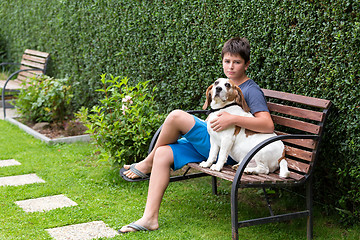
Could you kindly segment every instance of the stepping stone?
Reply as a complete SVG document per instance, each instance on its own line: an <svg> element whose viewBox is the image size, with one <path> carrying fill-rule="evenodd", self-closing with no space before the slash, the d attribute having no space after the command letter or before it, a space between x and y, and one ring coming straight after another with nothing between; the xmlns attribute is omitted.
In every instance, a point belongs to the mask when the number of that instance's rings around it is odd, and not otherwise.
<svg viewBox="0 0 360 240"><path fill-rule="evenodd" d="M4 167L11 166L20 165L22 164L14 159L10 159L8 160L0 160L0 167Z"/></svg>
<svg viewBox="0 0 360 240"><path fill-rule="evenodd" d="M26 212L35 212L48 211L53 209L66 207L75 206L78 204L75 202L63 195L54 195L56 196L43 197L34 199L30 199L21 201L14 202L18 205Z"/></svg>
<svg viewBox="0 0 360 240"><path fill-rule="evenodd" d="M40 178L35 174L28 174L24 175L12 176L4 177L0 177L0 186L16 186L29 184L38 183L45 183L45 181Z"/></svg>
<svg viewBox="0 0 360 240"><path fill-rule="evenodd" d="M79 224L49 229L45 230L56 240L89 240L103 237L110 238L118 235L117 231L109 227L102 221L94 221L92 222Z"/></svg>

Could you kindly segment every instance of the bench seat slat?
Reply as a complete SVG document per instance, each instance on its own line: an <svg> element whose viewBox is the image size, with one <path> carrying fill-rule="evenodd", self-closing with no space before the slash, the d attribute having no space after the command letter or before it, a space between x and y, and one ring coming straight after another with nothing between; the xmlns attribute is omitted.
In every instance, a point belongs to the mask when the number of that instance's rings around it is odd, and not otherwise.
<svg viewBox="0 0 360 240"><path fill-rule="evenodd" d="M23 71L25 72L21 72L20 71L19 76L27 77L25 78L31 78L39 74L41 72L36 73L29 71Z"/></svg>
<svg viewBox="0 0 360 240"><path fill-rule="evenodd" d="M290 177L285 179L279 177L279 173L277 170L275 173L271 173L267 175L265 174L253 175L243 174L242 178L241 179L241 184L270 184L285 183L296 182L300 181L305 177L302 175L294 172L290 172ZM234 170L229 166L224 166L224 167L221 172L213 171L208 168L204 168L200 167L198 163L190 163L187 165L191 167L194 169L201 171L228 181L233 181L236 171Z"/></svg>

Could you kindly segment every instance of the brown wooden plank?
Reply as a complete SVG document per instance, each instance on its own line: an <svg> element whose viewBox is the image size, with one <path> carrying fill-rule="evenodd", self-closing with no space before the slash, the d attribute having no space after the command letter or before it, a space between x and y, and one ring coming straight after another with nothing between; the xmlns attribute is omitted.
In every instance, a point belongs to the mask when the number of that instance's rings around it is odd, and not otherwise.
<svg viewBox="0 0 360 240"><path fill-rule="evenodd" d="M28 71L22 71L24 72L20 72L19 75L29 78L31 78L38 75L39 73L40 72L36 73Z"/></svg>
<svg viewBox="0 0 360 240"><path fill-rule="evenodd" d="M275 174L270 173L269 175L261 174L257 175L253 175L243 174L242 178L241 179L241 184L274 184L282 182L292 182L296 181L301 178L301 175L293 173L292 176L295 178L288 178L284 179L279 177L278 172ZM236 171L234 170L229 166L224 166L224 167L221 172L213 171L208 168L201 168L198 163L190 163L187 165L195 169L206 173L213 176L230 181L233 181Z"/></svg>
<svg viewBox="0 0 360 240"><path fill-rule="evenodd" d="M12 80L8 82L6 88L6 89L11 90L18 90L22 88L22 87L17 80ZM0 80L0 85L2 89L4 85L6 81L6 80Z"/></svg>
<svg viewBox="0 0 360 240"><path fill-rule="evenodd" d="M297 158L308 161L312 161L314 153L312 152L297 148L289 146L285 146L286 154L288 156L296 157Z"/></svg>
<svg viewBox="0 0 360 240"><path fill-rule="evenodd" d="M263 174L258 174L260 175L250 175L254 178L258 180L257 182L268 184L273 184L275 183L287 181L286 179L283 179L277 176L276 178L275 175L271 176Z"/></svg>
<svg viewBox="0 0 360 240"><path fill-rule="evenodd" d="M319 134L320 130L321 130L320 126L310 123L305 122L298 120L288 118L275 115L271 115L274 122L275 123L280 125L289 127L303 131L310 133L317 134Z"/></svg>
<svg viewBox="0 0 360 240"><path fill-rule="evenodd" d="M299 174L292 171L290 170L292 169L289 169L290 173L289 179L292 179L297 182L300 181L304 179L304 175ZM279 170L278 170L273 173L272 173L268 175L279 174Z"/></svg>
<svg viewBox="0 0 360 240"><path fill-rule="evenodd" d="M312 139L284 139L286 140L281 140L285 143L283 144L289 143L293 144L307 148L311 149L315 149L317 145L317 141L316 141ZM283 132L277 131L274 132L278 135L290 135L288 134Z"/></svg>
<svg viewBox="0 0 360 240"><path fill-rule="evenodd" d="M34 74L39 75L43 74L43 72L39 70L33 71L31 69L32 69L34 68L31 67L22 65L21 67L20 65L20 70L29 70L30 69L30 70L31 71L27 71L25 72L29 72Z"/></svg>
<svg viewBox="0 0 360 240"><path fill-rule="evenodd" d="M17 80L24 81L25 79L25 82L28 78L28 77L20 75L18 75Z"/></svg>
<svg viewBox="0 0 360 240"><path fill-rule="evenodd" d="M32 67L42 69L45 67L43 66L45 65L41 64L38 63L25 60L22 60L21 63L23 65Z"/></svg>
<svg viewBox="0 0 360 240"><path fill-rule="evenodd" d="M23 55L22 59L27 60L34 62L41 63L41 64L45 65L46 61L46 58L38 57L30 55L24 54Z"/></svg>
<svg viewBox="0 0 360 240"><path fill-rule="evenodd" d="M267 104L270 111L289 115L306 119L314 120L317 121L322 122L324 119L325 114L323 112L319 112L306 109L299 108L290 106L268 102Z"/></svg>
<svg viewBox="0 0 360 240"><path fill-rule="evenodd" d="M308 164L303 163L295 160L289 159L287 158L286 160L288 164L288 168L291 169L298 171L298 172L307 173L309 169L310 165Z"/></svg>
<svg viewBox="0 0 360 240"><path fill-rule="evenodd" d="M326 109L330 107L331 103L329 100L305 96L289 93L266 89L262 89L263 92L266 97L277 98L283 100L299 103L315 107Z"/></svg>
<svg viewBox="0 0 360 240"><path fill-rule="evenodd" d="M35 50L27 49L26 48L25 53L37 56L40 56L46 58L51 54L48 53Z"/></svg>

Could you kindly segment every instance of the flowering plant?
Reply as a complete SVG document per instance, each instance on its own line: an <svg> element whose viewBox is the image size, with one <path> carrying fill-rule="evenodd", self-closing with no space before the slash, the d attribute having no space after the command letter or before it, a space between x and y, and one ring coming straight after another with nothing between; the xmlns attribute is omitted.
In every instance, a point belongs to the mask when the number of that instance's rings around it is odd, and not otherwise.
<svg viewBox="0 0 360 240"><path fill-rule="evenodd" d="M111 75L109 80L104 73L101 77L103 88L98 90L104 94L104 98L101 100L99 105L93 107L90 112L87 108L81 108L76 115L89 129L87 132L91 134L98 151L102 154L103 157L115 163L124 164L128 164L142 160L147 154L147 150L154 133L163 121L165 116L160 114L152 93L155 89L148 89L149 81L144 82L140 82L135 86L129 86L129 78L124 78L120 79Z"/></svg>

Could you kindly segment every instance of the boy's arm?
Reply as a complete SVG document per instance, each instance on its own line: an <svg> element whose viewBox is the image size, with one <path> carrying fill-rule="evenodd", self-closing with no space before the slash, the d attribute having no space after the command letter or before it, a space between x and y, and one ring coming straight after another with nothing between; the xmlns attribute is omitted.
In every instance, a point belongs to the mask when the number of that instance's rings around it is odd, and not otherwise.
<svg viewBox="0 0 360 240"><path fill-rule="evenodd" d="M254 118L252 117L246 117L234 115L230 114L226 112L219 113L217 118L210 122L212 127L214 131L220 131L225 129L232 125L234 125L250 130L257 132L264 133L273 133L274 129L274 124L271 117L270 113L265 111L261 111L263 112L258 112L254 114Z"/></svg>

